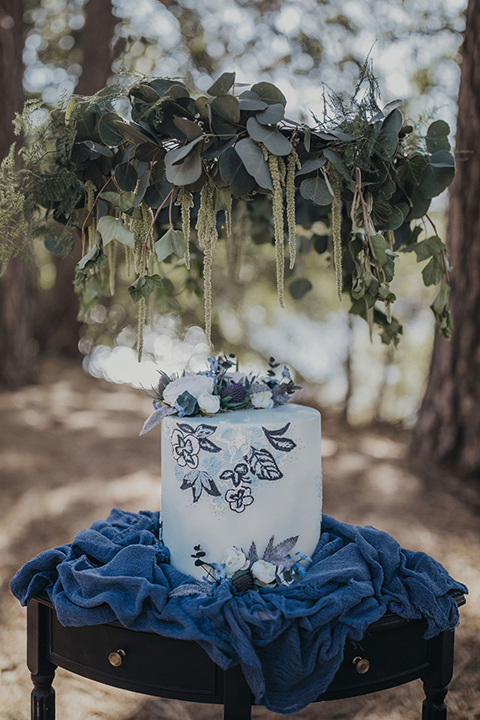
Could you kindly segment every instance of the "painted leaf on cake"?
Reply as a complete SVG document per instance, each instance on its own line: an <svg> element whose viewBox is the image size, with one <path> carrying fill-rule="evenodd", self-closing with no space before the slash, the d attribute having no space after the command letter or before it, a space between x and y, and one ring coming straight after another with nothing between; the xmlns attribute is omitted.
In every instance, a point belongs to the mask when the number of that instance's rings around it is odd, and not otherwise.
<svg viewBox="0 0 480 720"><path fill-rule="evenodd" d="M284 452L291 452L296 447L296 443L290 439L282 436L286 433L291 423L288 423L280 429L274 430L267 430L264 426L262 429L269 443L277 450Z"/></svg>
<svg viewBox="0 0 480 720"><path fill-rule="evenodd" d="M197 426L194 432L198 439L207 437L214 433L218 426L214 426L207 424L202 423ZM192 428L189 432L193 432ZM189 427L191 426L186 426Z"/></svg>
<svg viewBox="0 0 480 720"><path fill-rule="evenodd" d="M215 496L219 496L221 495L212 477L204 471L196 470L192 470L185 475L180 489L185 490L191 488L193 495L193 502L197 502L201 496L204 489L209 495Z"/></svg>
<svg viewBox="0 0 480 720"><path fill-rule="evenodd" d="M244 458L248 464L252 473L260 479L272 481L282 478L283 476L273 456L268 450L262 449L258 449L252 446L248 454Z"/></svg>
<svg viewBox="0 0 480 720"><path fill-rule="evenodd" d="M204 437L200 437L196 434L197 440L198 438L200 448L203 450L214 453L217 453L221 451L220 447L211 441Z"/></svg>

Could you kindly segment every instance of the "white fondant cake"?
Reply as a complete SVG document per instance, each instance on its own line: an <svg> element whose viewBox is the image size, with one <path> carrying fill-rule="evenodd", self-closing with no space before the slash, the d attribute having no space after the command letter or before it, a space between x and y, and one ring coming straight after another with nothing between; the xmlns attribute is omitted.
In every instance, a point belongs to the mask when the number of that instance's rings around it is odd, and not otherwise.
<svg viewBox="0 0 480 720"><path fill-rule="evenodd" d="M171 552L171 563L176 569L200 579L205 576L205 569L194 565L194 546L200 545L209 562L221 563L226 549L234 546L247 552L253 541L260 556L273 535L276 543L299 536L291 555L297 552L312 555L320 536L322 501L320 413L311 407L289 404L267 409L249 409L217 414L211 417L164 417L162 421L162 496L161 503L162 537Z"/></svg>

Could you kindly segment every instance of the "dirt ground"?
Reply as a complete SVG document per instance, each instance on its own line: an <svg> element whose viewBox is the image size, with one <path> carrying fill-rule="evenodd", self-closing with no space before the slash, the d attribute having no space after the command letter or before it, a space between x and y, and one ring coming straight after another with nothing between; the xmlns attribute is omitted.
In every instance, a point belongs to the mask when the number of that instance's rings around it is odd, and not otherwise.
<svg viewBox="0 0 480 720"><path fill-rule="evenodd" d="M76 367L51 362L41 369L39 385L0 395L0 579L0 620L1 720L28 720L30 681L25 662L25 611L9 593L8 583L17 568L44 549L71 541L76 532L108 514L113 506L132 511L157 508L159 491L159 432L139 438L137 433L150 410L150 401L144 392L91 378ZM456 666L448 697L449 720L480 720L480 485L411 465L407 459L408 433L388 426L351 429L324 412L323 421L324 512L352 524L368 524L391 533L404 546L432 554L456 578L469 586L470 592L456 636ZM55 680L58 720L219 720L223 716L219 707L150 698L97 684L59 669ZM301 720L326 719L413 720L421 717L422 690L420 680L405 686L359 698L314 705L292 716ZM253 719L265 720L283 717L260 708L253 710Z"/></svg>

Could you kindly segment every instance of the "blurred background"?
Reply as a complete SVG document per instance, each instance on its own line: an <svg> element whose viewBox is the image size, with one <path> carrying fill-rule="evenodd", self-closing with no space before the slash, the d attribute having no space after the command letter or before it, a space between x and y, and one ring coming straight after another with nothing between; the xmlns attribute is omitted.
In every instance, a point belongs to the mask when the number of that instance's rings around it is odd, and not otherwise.
<svg viewBox="0 0 480 720"><path fill-rule="evenodd" d="M0 0L0 160L14 139L11 121L27 97L40 97L52 108L74 93L89 95L126 74L180 78L190 87L204 92L223 71L235 71L237 84L270 80L285 93L290 118L308 121L311 112L321 114L325 91L351 91L366 56L371 58L384 103L400 98L405 117L427 123L434 116L446 120L468 153L470 170L462 170L449 208L447 195L437 198L430 213L442 238L447 237L452 259L452 307L457 330L450 343L435 336L431 305L436 289L425 288L411 253L402 255L392 289L401 298L393 308L405 331L398 347L384 345L360 318L348 314L349 300L337 301L331 256L324 249L299 255L295 270L286 272L286 308L277 306L274 247L262 241L262 224L269 221L259 212L250 237L233 247L220 240L213 270L213 352L236 352L244 370L263 368L270 355L290 366L303 389L299 398L322 411L325 512L355 524L372 524L395 535L401 544L431 553L474 593L479 591L480 423L479 412L480 251L475 249L480 185L474 186L480 143L479 78L471 76L460 91L462 42L480 31L480 4L472 0L466 17L466 0L404 0L393 4L386 0L53 0ZM0 280L0 461L2 575L0 666L8 697L2 718L17 720L28 717L29 682L24 664L24 613L8 593L8 581L19 566L45 548L70 541L76 532L117 506L134 511L159 505L159 436L136 437L151 407L146 391L157 381L157 371L201 370L212 350L205 342L202 299L194 277L190 291L158 298L149 313L142 363L136 362L136 320L125 282L114 297L90 310L84 323L77 322L78 300L71 283L77 256L55 257L38 243L35 268L16 257ZM145 700L58 672L57 685L61 718L221 718L220 711L162 700ZM457 666L449 704L454 720L480 718L480 691L474 683L480 669L480 616L472 598L462 614L466 620L458 633ZM400 720L417 717L422 689L416 685L321 707L322 716ZM479 67L474 39L464 45L464 68ZM473 200L459 211L460 196L470 187ZM307 278L313 286L307 294L298 291L298 281ZM307 709L296 715L307 720L320 710ZM320 237L329 230L319 222L316 231ZM256 717L274 717L259 708Z"/></svg>

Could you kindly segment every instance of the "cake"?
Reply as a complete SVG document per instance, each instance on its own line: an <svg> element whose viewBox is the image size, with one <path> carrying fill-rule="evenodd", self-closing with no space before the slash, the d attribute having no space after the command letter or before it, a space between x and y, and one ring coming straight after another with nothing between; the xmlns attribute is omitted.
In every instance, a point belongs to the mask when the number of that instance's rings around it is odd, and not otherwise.
<svg viewBox="0 0 480 720"><path fill-rule="evenodd" d="M322 504L321 449L320 413L313 408L286 402L297 387L285 367L280 380L275 377L276 364L271 360L267 378L249 377L231 370L232 361L225 358L221 361L211 358L211 371L172 380L163 374L156 392L155 411L145 424L143 433L161 421L161 529L163 541L170 551L172 567L198 580L248 576L257 586L291 582L295 574L301 574L304 563L314 551L320 537Z"/></svg>

